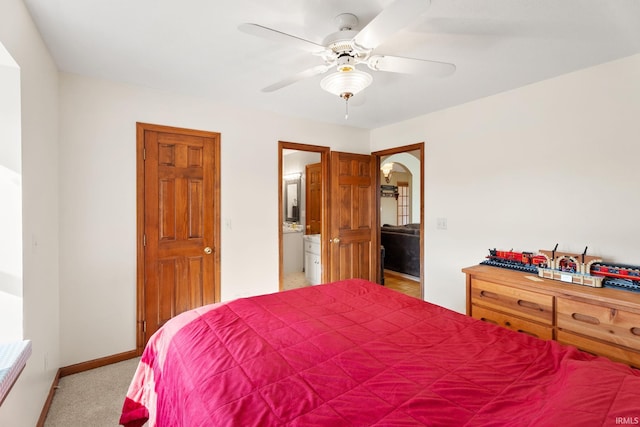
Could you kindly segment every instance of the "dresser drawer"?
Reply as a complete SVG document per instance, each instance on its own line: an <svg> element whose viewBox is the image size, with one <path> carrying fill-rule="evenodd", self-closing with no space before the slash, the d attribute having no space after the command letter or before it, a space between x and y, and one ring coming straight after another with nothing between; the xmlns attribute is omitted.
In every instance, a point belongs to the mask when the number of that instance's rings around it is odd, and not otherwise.
<svg viewBox="0 0 640 427"><path fill-rule="evenodd" d="M584 351L594 354L604 356L616 361L640 368L640 353L626 348L613 345L561 330L557 330L557 341L563 344L572 345Z"/></svg>
<svg viewBox="0 0 640 427"><path fill-rule="evenodd" d="M549 340L553 339L553 329L551 326L547 326L518 318L499 312L483 308L483 307L472 305L472 317L481 320L501 326L515 331L520 332L542 339Z"/></svg>
<svg viewBox="0 0 640 427"><path fill-rule="evenodd" d="M471 283L471 291L473 304L477 304L485 307L494 309L548 325L553 325L553 308L554 296L502 285L477 279L473 279Z"/></svg>
<svg viewBox="0 0 640 427"><path fill-rule="evenodd" d="M640 314L634 313L605 306L582 302L558 297L557 302L557 326L564 330L576 332L580 334L585 335L640 351Z"/></svg>

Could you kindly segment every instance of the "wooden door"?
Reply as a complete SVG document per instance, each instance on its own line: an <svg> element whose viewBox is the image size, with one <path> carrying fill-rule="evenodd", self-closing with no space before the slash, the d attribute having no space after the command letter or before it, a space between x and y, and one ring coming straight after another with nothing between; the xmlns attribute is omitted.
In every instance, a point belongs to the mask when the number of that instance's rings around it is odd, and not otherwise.
<svg viewBox="0 0 640 427"><path fill-rule="evenodd" d="M337 152L331 152L331 166L330 235L329 242L330 264L330 281L352 278L361 278L373 281L378 281L376 269L379 247L375 234L374 215L375 200L374 195L375 178L374 163L371 155L365 155Z"/></svg>
<svg viewBox="0 0 640 427"><path fill-rule="evenodd" d="M138 139L142 139L143 175L143 213L138 219L143 221L142 288L142 302L139 306L139 318L142 322L142 336L139 342L139 350L143 347L149 337L171 318L187 310L218 301L220 297L220 201L220 169L219 165L220 145L220 134L142 124L138 124Z"/></svg>
<svg viewBox="0 0 640 427"><path fill-rule="evenodd" d="M305 190L306 212L306 221L305 234L321 234L322 196L322 170L321 163L312 164L306 165L306 186Z"/></svg>

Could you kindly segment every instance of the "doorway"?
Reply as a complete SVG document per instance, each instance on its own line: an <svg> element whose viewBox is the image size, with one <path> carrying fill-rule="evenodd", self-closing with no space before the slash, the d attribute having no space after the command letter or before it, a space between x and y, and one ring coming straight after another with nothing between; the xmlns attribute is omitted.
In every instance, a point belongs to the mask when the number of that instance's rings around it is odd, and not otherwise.
<svg viewBox="0 0 640 427"><path fill-rule="evenodd" d="M187 310L220 301L220 133L184 129L141 123L137 123L137 350L140 354L149 337L171 318Z"/></svg>
<svg viewBox="0 0 640 427"><path fill-rule="evenodd" d="M289 142L279 141L278 145L279 167L278 178L279 210L279 290L281 291L328 281L328 273L325 268L328 259L328 249L322 239L328 232L328 206L329 158L330 148L326 147Z"/></svg>
<svg viewBox="0 0 640 427"><path fill-rule="evenodd" d="M381 256L380 262L385 286L424 300L424 146L424 142L410 145L388 149L372 153L376 160L378 171L378 188L377 207L379 215L378 230L379 241L384 248L384 257Z"/></svg>

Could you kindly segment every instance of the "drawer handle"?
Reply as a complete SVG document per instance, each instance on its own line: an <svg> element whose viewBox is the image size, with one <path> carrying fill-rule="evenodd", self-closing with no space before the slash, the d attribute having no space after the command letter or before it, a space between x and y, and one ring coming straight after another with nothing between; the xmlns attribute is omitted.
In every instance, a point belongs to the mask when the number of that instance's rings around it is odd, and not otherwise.
<svg viewBox="0 0 640 427"><path fill-rule="evenodd" d="M595 317L578 313L572 313L572 318L578 321L595 325L599 325L600 323L599 319Z"/></svg>
<svg viewBox="0 0 640 427"><path fill-rule="evenodd" d="M495 293L483 290L479 294L483 297L495 299L499 299L499 296L496 294Z"/></svg>
<svg viewBox="0 0 640 427"><path fill-rule="evenodd" d="M480 320L497 325L498 325L498 323L490 319L483 317L481 317Z"/></svg>
<svg viewBox="0 0 640 427"><path fill-rule="evenodd" d="M630 330L630 331L633 335L640 336L640 327L632 327Z"/></svg>
<svg viewBox="0 0 640 427"><path fill-rule="evenodd" d="M536 334L535 333L520 329L517 332L523 333L531 336L537 338L539 338L540 337Z"/></svg>
<svg viewBox="0 0 640 427"><path fill-rule="evenodd" d="M532 302L524 300L519 300L518 299L517 304L522 307L540 311L543 311L539 304Z"/></svg>

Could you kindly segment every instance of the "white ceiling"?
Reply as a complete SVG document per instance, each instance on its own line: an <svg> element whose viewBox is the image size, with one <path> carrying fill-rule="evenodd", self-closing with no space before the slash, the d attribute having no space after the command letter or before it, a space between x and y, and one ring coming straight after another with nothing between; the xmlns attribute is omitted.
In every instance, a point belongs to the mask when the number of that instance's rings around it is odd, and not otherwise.
<svg viewBox="0 0 640 427"><path fill-rule="evenodd" d="M427 12L378 47L374 53L411 57L454 63L458 68L453 76L442 78L370 71L374 78L373 84L351 100L349 118L345 121L343 100L322 90L319 85L322 76L316 76L271 93L261 92L262 88L322 62L320 58L292 47L241 32L237 25L247 22L256 23L321 44L325 36L337 30L333 18L344 11L358 15L361 28L394 1L384 0L24 0L60 70L85 75L207 98L217 102L273 111L287 115L364 128L375 128L640 52L640 0L433 0Z"/></svg>

